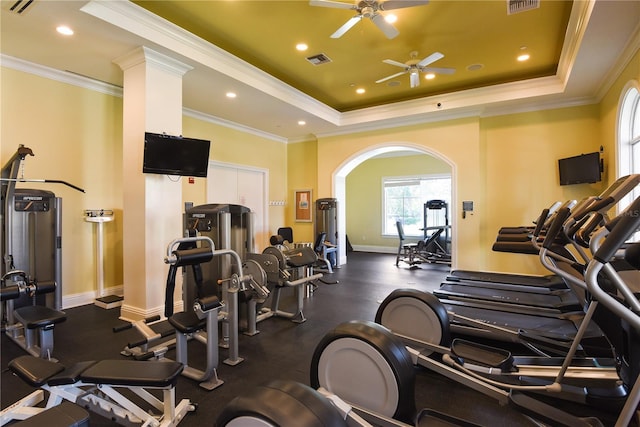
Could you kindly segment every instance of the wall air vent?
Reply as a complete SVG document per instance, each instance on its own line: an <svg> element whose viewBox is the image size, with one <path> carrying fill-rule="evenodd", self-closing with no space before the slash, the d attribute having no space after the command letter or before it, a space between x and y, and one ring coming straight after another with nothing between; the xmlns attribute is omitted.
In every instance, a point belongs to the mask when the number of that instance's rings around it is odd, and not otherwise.
<svg viewBox="0 0 640 427"><path fill-rule="evenodd" d="M320 54L314 55L306 58L307 60L308 61L314 65L320 65L332 62L330 58L329 58L324 54Z"/></svg>
<svg viewBox="0 0 640 427"><path fill-rule="evenodd" d="M507 14L510 15L530 10L536 9L540 7L540 0L507 0Z"/></svg>
<svg viewBox="0 0 640 427"><path fill-rule="evenodd" d="M14 4L9 8L9 11L18 14L24 14L27 10L34 2L34 0L16 0Z"/></svg>

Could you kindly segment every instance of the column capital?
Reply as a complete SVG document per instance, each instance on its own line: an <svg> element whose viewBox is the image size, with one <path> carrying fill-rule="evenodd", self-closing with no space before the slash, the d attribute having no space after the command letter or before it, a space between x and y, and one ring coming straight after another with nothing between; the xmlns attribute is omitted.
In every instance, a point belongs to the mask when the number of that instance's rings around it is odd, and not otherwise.
<svg viewBox="0 0 640 427"><path fill-rule="evenodd" d="M154 67L159 68L176 75L181 76L194 68L191 66L176 60L168 56L155 51L145 46L140 46L126 54L114 59L113 62L119 66L124 71L134 66L146 63Z"/></svg>

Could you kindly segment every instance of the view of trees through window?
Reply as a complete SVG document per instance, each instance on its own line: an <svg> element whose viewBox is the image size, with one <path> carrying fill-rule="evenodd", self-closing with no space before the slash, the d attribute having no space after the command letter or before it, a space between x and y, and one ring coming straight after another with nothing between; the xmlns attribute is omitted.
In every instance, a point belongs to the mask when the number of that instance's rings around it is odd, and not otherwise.
<svg viewBox="0 0 640 427"><path fill-rule="evenodd" d="M440 175L436 176L383 178L384 193L383 197L384 203L383 235L397 235L396 220L402 220L404 231L407 236L423 236L424 214L424 204L430 200L444 200L450 206L451 194L451 176Z"/></svg>

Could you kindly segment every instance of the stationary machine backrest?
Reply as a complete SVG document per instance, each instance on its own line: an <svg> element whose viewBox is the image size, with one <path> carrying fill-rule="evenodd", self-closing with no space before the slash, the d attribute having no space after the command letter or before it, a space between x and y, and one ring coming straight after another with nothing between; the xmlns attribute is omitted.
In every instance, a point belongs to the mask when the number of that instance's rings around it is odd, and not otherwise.
<svg viewBox="0 0 640 427"><path fill-rule="evenodd" d="M284 240L290 243L293 243L293 232L291 227L280 227L282 228L278 228L277 233L278 235L282 236Z"/></svg>
<svg viewBox="0 0 640 427"><path fill-rule="evenodd" d="M173 296L175 288L175 283L178 267L192 266L194 276L197 287L197 294L198 298L202 297L200 290L203 283L203 278L201 264L211 261L213 257L213 253L210 247L197 248L195 242L187 242L179 244L178 249L171 253L176 258L176 262L170 265L166 284L165 297L165 316L170 317L173 313Z"/></svg>
<svg viewBox="0 0 640 427"><path fill-rule="evenodd" d="M326 232L323 232L319 233L314 244L314 249L316 253L318 253L322 252L322 248L326 239Z"/></svg>
<svg viewBox="0 0 640 427"><path fill-rule="evenodd" d="M399 238L401 241L405 240L405 235L403 230L403 226L401 222L402 221L396 221L396 225L398 233Z"/></svg>

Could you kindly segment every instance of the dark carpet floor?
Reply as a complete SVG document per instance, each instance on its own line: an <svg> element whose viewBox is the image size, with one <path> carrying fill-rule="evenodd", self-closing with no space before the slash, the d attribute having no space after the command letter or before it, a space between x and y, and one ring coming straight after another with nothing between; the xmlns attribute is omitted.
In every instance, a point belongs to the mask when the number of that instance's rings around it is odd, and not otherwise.
<svg viewBox="0 0 640 427"><path fill-rule="evenodd" d="M239 349L243 362L233 367L220 363L218 374L225 384L209 393L189 379L180 377L177 387L177 399L188 398L198 404L198 411L190 414L181 422L181 426L213 426L220 411L230 400L257 385L263 384L273 379L287 379L309 384L310 361L316 345L325 333L343 321L354 320L373 320L380 301L394 289L405 287L432 290L437 288L449 270L449 266L430 264L417 269L409 269L405 266L395 267L395 255L351 252L347 263L326 279L339 280L339 284L328 285L320 283L314 293L305 300L305 314L307 321L299 325L284 319L272 318L258 324L260 333L252 337L240 335ZM124 358L119 353L134 336L132 330L114 334L111 328L120 324L119 309L104 310L93 305L88 305L67 310L68 320L56 326L54 356L67 366L79 361ZM529 419L509 406L500 406L492 399L453 382L437 374L418 368L416 382L416 406L445 412L489 427L534 425ZM1 342L1 368L0 401L2 409L34 390L8 371L6 366L10 360L25 353L2 333ZM116 425L111 421L92 414L91 426L107 426ZM203 350L198 350L199 343L191 342L189 349L195 366ZM220 361L226 357L226 350L220 349ZM175 357L170 350L168 357Z"/></svg>

